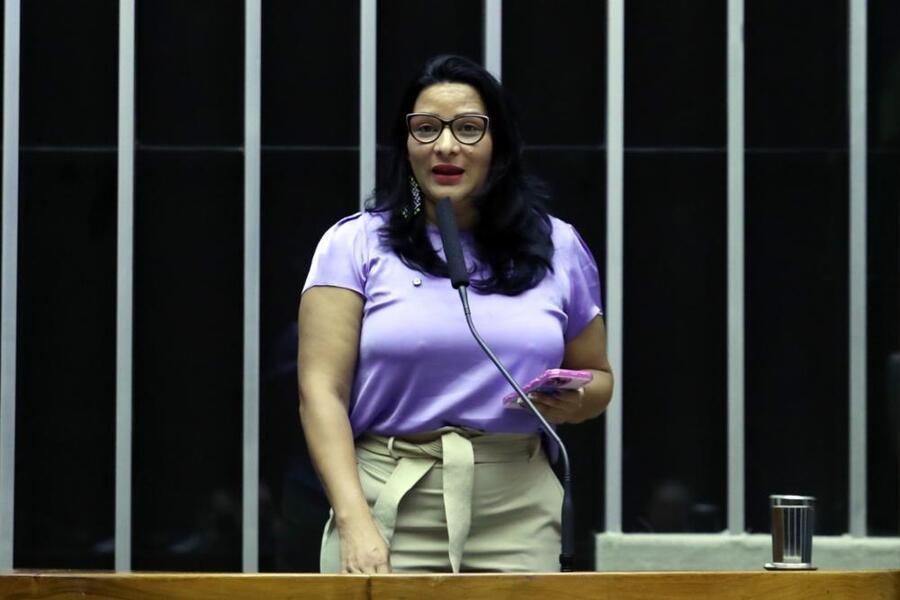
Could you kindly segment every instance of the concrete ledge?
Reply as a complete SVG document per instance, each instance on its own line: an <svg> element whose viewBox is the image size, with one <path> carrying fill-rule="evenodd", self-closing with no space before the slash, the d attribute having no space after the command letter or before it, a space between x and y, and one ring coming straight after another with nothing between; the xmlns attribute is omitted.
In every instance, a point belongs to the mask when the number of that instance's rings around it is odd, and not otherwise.
<svg viewBox="0 0 900 600"><path fill-rule="evenodd" d="M596 536L597 571L740 570L762 570L764 563L772 559L771 538L768 534L637 534L601 533ZM855 537L843 536L814 536L812 563L820 569L841 570L900 569L900 538Z"/></svg>

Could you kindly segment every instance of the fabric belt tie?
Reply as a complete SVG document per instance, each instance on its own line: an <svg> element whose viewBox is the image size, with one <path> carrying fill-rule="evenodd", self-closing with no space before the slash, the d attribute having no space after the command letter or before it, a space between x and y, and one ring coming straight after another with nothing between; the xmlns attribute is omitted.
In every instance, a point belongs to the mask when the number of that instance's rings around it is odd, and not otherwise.
<svg viewBox="0 0 900 600"><path fill-rule="evenodd" d="M358 447L381 455L390 456L397 460L397 465L386 481L372 510L374 520L389 546L394 533L400 501L434 466L438 461L442 461L443 495L448 536L448 555L454 574L459 572L465 543L470 532L475 463L523 461L531 459L540 448L539 437L523 435L505 435L501 437L511 438L512 443L490 444L480 443L500 436L467 437L467 430L449 427L438 439L423 443L411 443L395 437L368 435L356 441Z"/></svg>

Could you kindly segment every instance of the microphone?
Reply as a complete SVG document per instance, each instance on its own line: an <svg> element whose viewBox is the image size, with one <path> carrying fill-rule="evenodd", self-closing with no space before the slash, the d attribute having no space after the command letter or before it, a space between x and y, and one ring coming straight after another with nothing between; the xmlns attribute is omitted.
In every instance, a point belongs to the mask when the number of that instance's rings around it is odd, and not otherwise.
<svg viewBox="0 0 900 600"><path fill-rule="evenodd" d="M571 487L571 472L568 454L564 444L554 429L546 420L519 385L484 341L476 329L473 322L467 296L469 278L464 259L454 212L450 198L446 197L436 203L436 216L452 286L458 290L469 329L478 344L507 381L514 389L519 397L538 419L543 430L557 444L563 463L563 474L562 483L564 491L561 518L561 552L559 558L561 572L573 572L574 554L574 508Z"/></svg>
<svg viewBox="0 0 900 600"><path fill-rule="evenodd" d="M454 212L450 199L448 197L440 200L436 206L436 218L442 241L451 283L454 289L469 285L469 278L464 259Z"/></svg>

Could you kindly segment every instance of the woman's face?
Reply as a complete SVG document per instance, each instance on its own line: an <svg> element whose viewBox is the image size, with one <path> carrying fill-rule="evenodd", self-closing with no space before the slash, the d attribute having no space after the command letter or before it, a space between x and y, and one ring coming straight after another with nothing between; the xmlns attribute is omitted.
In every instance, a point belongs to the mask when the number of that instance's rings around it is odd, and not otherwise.
<svg viewBox="0 0 900 600"><path fill-rule="evenodd" d="M459 226L465 228L473 226L476 216L472 198L484 185L491 165L492 149L491 134L489 128L481 140L472 145L460 143L452 134L450 126L445 126L435 141L423 144L408 133L407 150L411 168L424 196L426 213L430 221L435 222L434 206L438 199L449 197L453 203ZM477 90L468 84L447 82L431 85L420 92L413 109L413 113L430 113L446 121L465 114L486 115L485 107ZM462 127L470 127L463 122Z"/></svg>

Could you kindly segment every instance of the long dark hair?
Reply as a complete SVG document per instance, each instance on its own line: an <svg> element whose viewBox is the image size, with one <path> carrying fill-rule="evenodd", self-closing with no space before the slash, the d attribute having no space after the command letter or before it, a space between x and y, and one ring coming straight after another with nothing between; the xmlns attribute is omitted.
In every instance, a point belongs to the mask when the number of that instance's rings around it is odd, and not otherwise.
<svg viewBox="0 0 900 600"><path fill-rule="evenodd" d="M386 178L368 203L368 211L389 212L390 216L380 231L382 242L392 249L408 266L425 273L444 277L448 275L446 263L437 255L428 238L424 212L412 218L403 217L402 209L412 202L408 180L412 174L407 155L407 127L404 116L411 111L421 91L434 84L448 82L468 84L479 92L489 117L493 146L491 163L485 184L478 197L473 200L478 216L473 232L477 257L489 267L489 277L471 282L478 292L514 295L535 287L552 267L551 224L544 205L547 195L539 182L523 173L521 136L509 101L499 82L481 66L465 58L451 55L441 55L430 59L419 74L407 87L394 120L389 144L390 150Z"/></svg>

